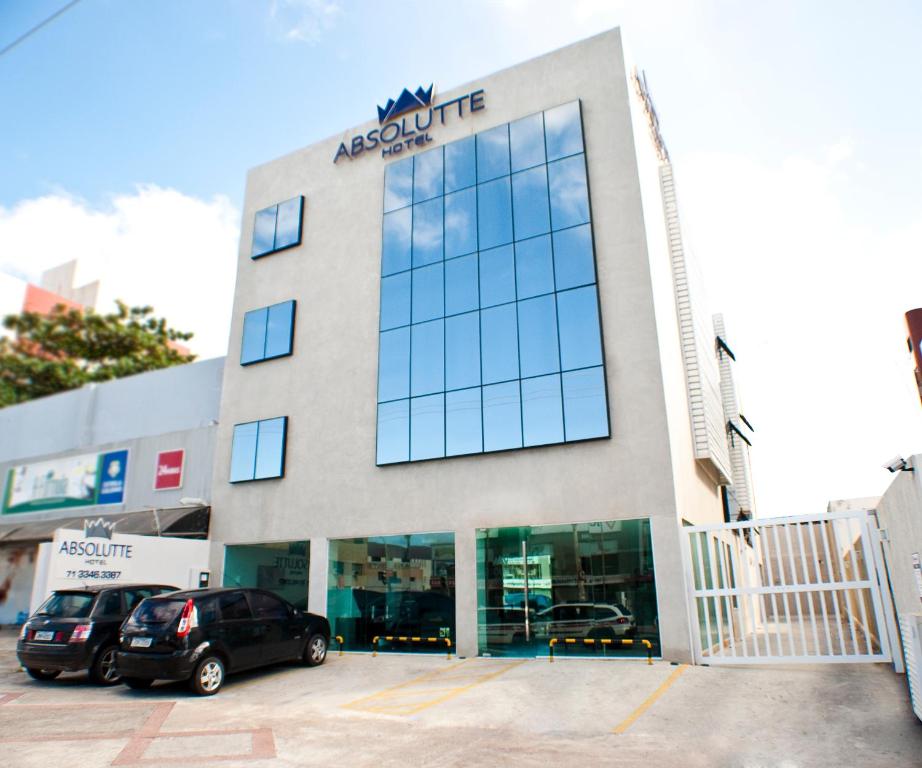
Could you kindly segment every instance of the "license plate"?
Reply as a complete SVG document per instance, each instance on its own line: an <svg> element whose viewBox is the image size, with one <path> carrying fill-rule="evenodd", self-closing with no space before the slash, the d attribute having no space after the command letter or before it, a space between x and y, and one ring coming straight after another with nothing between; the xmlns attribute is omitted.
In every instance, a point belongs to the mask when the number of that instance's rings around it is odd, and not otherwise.
<svg viewBox="0 0 922 768"><path fill-rule="evenodd" d="M36 631L33 639L40 641L52 641L54 636L54 631Z"/></svg>
<svg viewBox="0 0 922 768"><path fill-rule="evenodd" d="M146 637L137 637L131 639L131 647L136 647L145 648L150 647L152 642L152 638Z"/></svg>

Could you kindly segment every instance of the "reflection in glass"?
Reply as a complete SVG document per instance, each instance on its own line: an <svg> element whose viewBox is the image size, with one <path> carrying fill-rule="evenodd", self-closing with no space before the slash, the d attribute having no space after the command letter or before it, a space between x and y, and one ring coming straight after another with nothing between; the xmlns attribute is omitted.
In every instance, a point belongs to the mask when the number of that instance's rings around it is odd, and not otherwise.
<svg viewBox="0 0 922 768"><path fill-rule="evenodd" d="M550 226L548 199L548 187L545 166L541 166L529 170L514 174L512 180L514 227L516 240L521 240L549 232Z"/></svg>
<svg viewBox="0 0 922 768"><path fill-rule="evenodd" d="M240 545L227 545L224 550L223 587L242 587L268 590L297 607L305 610L307 605L310 552L309 540Z"/></svg>
<svg viewBox="0 0 922 768"><path fill-rule="evenodd" d="M478 271L478 257L476 253L470 255L450 260L445 262L445 310L447 316L477 309L479 304Z"/></svg>
<svg viewBox="0 0 922 768"><path fill-rule="evenodd" d="M596 290L594 286L589 286L557 293L557 303L559 326L561 362L562 370L568 370L598 365L602 364L599 317Z"/></svg>
<svg viewBox="0 0 922 768"><path fill-rule="evenodd" d="M411 437L410 441L411 449L410 459L414 461L441 457L445 456L444 445L444 395L440 393L433 395L411 399Z"/></svg>
<svg viewBox="0 0 922 768"><path fill-rule="evenodd" d="M412 270L412 321L416 323L441 317L444 315L444 291L443 264L440 263Z"/></svg>
<svg viewBox="0 0 922 768"><path fill-rule="evenodd" d="M567 441L609 436L609 431L603 368L597 367L562 374L562 381Z"/></svg>
<svg viewBox="0 0 922 768"><path fill-rule="evenodd" d="M508 176L500 179L478 186L478 242L481 250L512 242L513 236L510 181Z"/></svg>
<svg viewBox="0 0 922 768"><path fill-rule="evenodd" d="M251 255L255 257L272 251L274 247L275 229L277 210L277 206L273 206L259 211L255 214L253 240Z"/></svg>
<svg viewBox="0 0 922 768"><path fill-rule="evenodd" d="M262 308L245 313L241 352L241 365L264 359L266 324L268 313L268 308Z"/></svg>
<svg viewBox="0 0 922 768"><path fill-rule="evenodd" d="M484 451L494 451L522 447L521 422L521 414L519 396L519 382L514 381L483 387L483 429Z"/></svg>
<svg viewBox="0 0 922 768"><path fill-rule="evenodd" d="M268 307L268 317L266 334L265 355L266 359L291 354L292 345L292 336L295 306L295 301L288 301Z"/></svg>
<svg viewBox="0 0 922 768"><path fill-rule="evenodd" d="M561 383L559 373L553 375L521 380L523 433L525 446L558 443L564 441L563 418L561 403Z"/></svg>
<svg viewBox="0 0 922 768"><path fill-rule="evenodd" d="M378 401L387 401L409 397L410 337L410 327L404 327L398 329L379 333L379 364Z"/></svg>
<svg viewBox="0 0 922 768"><path fill-rule="evenodd" d="M545 296L518 302L518 311L520 370L522 378L557 372L559 368L557 333L557 320L554 295L550 294Z"/></svg>
<svg viewBox="0 0 922 768"><path fill-rule="evenodd" d="M480 385L480 317L478 311L447 318L445 322L445 361L446 389L452 390Z"/></svg>
<svg viewBox="0 0 922 768"><path fill-rule="evenodd" d="M410 324L410 292L411 274L408 270L398 274L382 278L381 287L380 329L385 330Z"/></svg>
<svg viewBox="0 0 922 768"><path fill-rule="evenodd" d="M400 400L395 402L381 403L378 407L377 442L377 457L376 461L378 465L409 461L409 400Z"/></svg>
<svg viewBox="0 0 922 768"><path fill-rule="evenodd" d="M234 425L232 448L230 482L239 482L253 479L255 462L258 422Z"/></svg>
<svg viewBox="0 0 922 768"><path fill-rule="evenodd" d="M449 259L457 256L471 253L477 250L477 209L476 186L445 196L444 224L445 228L445 258Z"/></svg>
<svg viewBox="0 0 922 768"><path fill-rule="evenodd" d="M446 193L472 186L476 183L475 140L474 136L447 144L444 149L445 180L444 184Z"/></svg>
<svg viewBox="0 0 922 768"><path fill-rule="evenodd" d="M477 150L477 179L479 183L509 174L510 168L508 134L508 124L503 124L492 129L476 134Z"/></svg>
<svg viewBox="0 0 922 768"><path fill-rule="evenodd" d="M413 267L420 266L443 260L443 198L436 198L427 202L413 205Z"/></svg>
<svg viewBox="0 0 922 768"><path fill-rule="evenodd" d="M411 396L417 396L444 391L444 321L440 319L412 326L411 375Z"/></svg>
<svg viewBox="0 0 922 768"><path fill-rule="evenodd" d="M470 389L447 392L445 405L446 413L446 455L450 456L477 453L483 450L482 438L481 387L475 387Z"/></svg>
<svg viewBox="0 0 922 768"><path fill-rule="evenodd" d="M283 476L285 435L287 419L284 417L260 421L258 427L256 459L254 479L265 479Z"/></svg>
<svg viewBox="0 0 922 768"><path fill-rule="evenodd" d="M552 228L557 230L589 222L589 206L584 155L577 155L572 157L549 164L548 169Z"/></svg>
<svg viewBox="0 0 922 768"><path fill-rule="evenodd" d="M409 269L411 265L411 234L412 208L408 207L391 213L385 214L383 218L382 275L388 275Z"/></svg>
<svg viewBox="0 0 922 768"><path fill-rule="evenodd" d="M545 162L545 151L543 117L540 113L509 123L511 159L511 171L514 172L540 165Z"/></svg>
<svg viewBox="0 0 922 768"><path fill-rule="evenodd" d="M509 302L515 300L515 270L513 245L509 245L498 248L480 252L480 303L482 307L486 307Z"/></svg>
<svg viewBox="0 0 922 768"><path fill-rule="evenodd" d="M519 378L518 357L518 342L515 304L508 304L481 311L481 354L483 383L487 384Z"/></svg>
<svg viewBox="0 0 922 768"><path fill-rule="evenodd" d="M299 243L301 238L301 220L302 198L299 196L278 204L274 249L278 250Z"/></svg>
<svg viewBox="0 0 922 768"><path fill-rule="evenodd" d="M408 157L399 161L389 164L385 169L384 211L389 212L410 205L412 199L413 157Z"/></svg>
<svg viewBox="0 0 922 768"><path fill-rule="evenodd" d="M575 101L544 112L547 153L548 162L582 152L583 146L579 102Z"/></svg>
<svg viewBox="0 0 922 768"><path fill-rule="evenodd" d="M413 194L413 202L419 202L443 195L443 153L442 146L416 155L414 159Z"/></svg>
<svg viewBox="0 0 922 768"><path fill-rule="evenodd" d="M555 232L553 236L554 254L554 267L557 289L562 290L595 282L595 274L590 226L587 224Z"/></svg>
<svg viewBox="0 0 922 768"><path fill-rule="evenodd" d="M521 299L548 293L554 292L554 275L550 236L546 235L515 243L515 253L517 296Z"/></svg>

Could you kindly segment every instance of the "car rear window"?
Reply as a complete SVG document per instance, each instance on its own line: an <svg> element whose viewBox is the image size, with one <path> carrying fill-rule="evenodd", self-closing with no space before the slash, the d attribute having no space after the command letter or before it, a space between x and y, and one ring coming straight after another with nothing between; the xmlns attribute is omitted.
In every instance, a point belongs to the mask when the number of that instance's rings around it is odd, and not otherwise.
<svg viewBox="0 0 922 768"><path fill-rule="evenodd" d="M186 602L184 599L147 599L137 607L131 617L132 623L149 624L168 624L179 616Z"/></svg>
<svg viewBox="0 0 922 768"><path fill-rule="evenodd" d="M37 614L46 615L58 618L85 618L89 616L95 597L94 593L76 592L54 592L38 610Z"/></svg>

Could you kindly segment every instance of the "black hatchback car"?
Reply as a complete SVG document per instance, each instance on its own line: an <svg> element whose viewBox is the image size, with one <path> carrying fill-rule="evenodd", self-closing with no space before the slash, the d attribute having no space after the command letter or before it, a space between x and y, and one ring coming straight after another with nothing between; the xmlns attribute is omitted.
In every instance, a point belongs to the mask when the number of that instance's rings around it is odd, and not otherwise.
<svg viewBox="0 0 922 768"><path fill-rule="evenodd" d="M177 590L174 586L143 584L123 585L90 586L85 588L55 591L23 625L17 647L18 659L29 675L38 680L51 680L64 671L89 670L91 679L100 684L112 684L119 681L114 662L119 639L119 630L125 618L146 598Z"/></svg>
<svg viewBox="0 0 922 768"><path fill-rule="evenodd" d="M271 592L244 588L211 588L178 592L145 600L126 621L122 628L116 664L123 682L133 689L147 688L156 680L188 680L193 691L200 695L213 695L220 689L227 674L287 660L300 660L309 667L323 664L330 639L330 626L327 618L297 609Z"/></svg>

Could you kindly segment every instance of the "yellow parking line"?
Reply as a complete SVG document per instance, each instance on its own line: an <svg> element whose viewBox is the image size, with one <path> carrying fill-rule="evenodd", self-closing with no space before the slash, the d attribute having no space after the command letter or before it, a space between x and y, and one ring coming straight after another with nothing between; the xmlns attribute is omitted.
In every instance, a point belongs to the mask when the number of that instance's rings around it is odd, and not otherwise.
<svg viewBox="0 0 922 768"><path fill-rule="evenodd" d="M385 697L393 691L403 688L435 678L446 672L454 670L472 661L469 659L452 665L449 667L424 674L418 677L384 689L376 693L358 699L342 706L346 708L353 708L360 703Z"/></svg>
<svg viewBox="0 0 922 768"><path fill-rule="evenodd" d="M438 704L455 697L479 685L497 677L526 662L527 658L522 660L508 664L495 671L477 678L472 682L467 685L461 686L442 696L421 704L409 710L406 714L413 714Z"/></svg>
<svg viewBox="0 0 922 768"><path fill-rule="evenodd" d="M614 729L612 733L619 734L624 733L644 712L652 706L655 702L676 680L687 668L688 664L683 664L678 667L634 712Z"/></svg>

